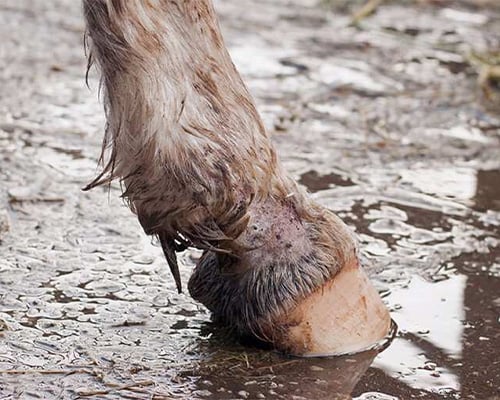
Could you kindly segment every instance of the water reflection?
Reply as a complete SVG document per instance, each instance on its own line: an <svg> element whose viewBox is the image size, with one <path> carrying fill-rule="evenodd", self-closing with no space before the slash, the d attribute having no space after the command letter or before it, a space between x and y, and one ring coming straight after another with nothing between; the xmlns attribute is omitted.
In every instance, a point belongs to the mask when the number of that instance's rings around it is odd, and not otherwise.
<svg viewBox="0 0 500 400"><path fill-rule="evenodd" d="M368 390L387 394L402 399L418 396L428 399L459 398L485 399L497 390L496 385L500 378L499 369L494 367L498 361L495 355L500 343L498 332L498 316L500 312L500 303L499 298L500 279L487 274L455 275L444 281L438 282L428 282L416 277L407 287L393 291L387 300L392 307L392 315L399 323L401 332L388 349L377 357L370 369L357 386L354 393L363 393ZM500 257L496 255L498 262Z"/></svg>
<svg viewBox="0 0 500 400"><path fill-rule="evenodd" d="M469 168L462 168L451 166L447 168L443 167L438 169L430 167L417 167L407 170L401 172L401 180L403 184L410 184L424 193L435 195L445 198L449 198L461 201L467 201L473 198L475 194L477 181L475 169Z"/></svg>
<svg viewBox="0 0 500 400"><path fill-rule="evenodd" d="M410 184L417 189L424 193L440 196L442 198L449 198L458 201L463 202L479 211L494 210L500 210L500 169L484 170L477 170L470 168L450 166L449 168L418 167L401 171L401 184Z"/></svg>
<svg viewBox="0 0 500 400"><path fill-rule="evenodd" d="M253 353L250 359L245 352L238 352L227 353L215 352L209 359L202 361L200 369L194 374L200 377L196 384L196 395L210 399L232 399L236 398L263 399L318 399L323 398L327 395L329 399L338 400L351 399L351 394L357 383L365 373L378 353L377 349L350 356L329 358L289 358L265 351L257 357Z"/></svg>
<svg viewBox="0 0 500 400"><path fill-rule="evenodd" d="M376 359L374 366L383 370L390 376L395 377L413 388L429 390L448 388L456 391L460 390L460 380L453 369L448 367L449 362L443 365L427 352L423 343L429 344L449 359L460 359L462 352L463 321L465 317L463 298L466 282L466 276L458 275L440 282L428 282L418 277L414 278L407 287L395 289L387 298L393 317L399 324L401 331L399 336L387 350Z"/></svg>

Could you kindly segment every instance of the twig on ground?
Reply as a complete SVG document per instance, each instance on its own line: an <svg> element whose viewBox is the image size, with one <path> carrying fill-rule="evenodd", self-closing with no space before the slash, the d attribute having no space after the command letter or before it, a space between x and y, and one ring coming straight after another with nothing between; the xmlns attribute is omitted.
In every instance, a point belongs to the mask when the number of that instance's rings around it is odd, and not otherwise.
<svg viewBox="0 0 500 400"><path fill-rule="evenodd" d="M354 25L358 25L361 21L369 16L375 12L378 7L382 4L384 0L368 0L359 10L355 12L352 16L351 24Z"/></svg>
<svg viewBox="0 0 500 400"><path fill-rule="evenodd" d="M107 385L112 386L108 389L99 390L91 391L80 391L77 393L79 396L86 397L97 395L104 395L109 394L113 392L125 390L131 390L154 385L154 381L150 380L145 381L136 382L124 385L119 385L110 383Z"/></svg>

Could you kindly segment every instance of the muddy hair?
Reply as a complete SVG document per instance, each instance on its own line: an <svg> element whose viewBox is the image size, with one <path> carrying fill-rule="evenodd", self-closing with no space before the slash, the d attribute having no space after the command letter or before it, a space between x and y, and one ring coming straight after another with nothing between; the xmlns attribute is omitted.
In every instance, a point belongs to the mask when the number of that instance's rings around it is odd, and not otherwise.
<svg viewBox="0 0 500 400"><path fill-rule="evenodd" d="M99 68L107 122L101 156L102 171L85 189L92 188L118 179L122 184L124 199L138 218L146 233L159 237L168 262L180 289L175 252L191 246L206 250L190 283L191 292L214 312L239 329L264 334L258 324L274 323L278 315L334 276L346 260L353 257L355 246L352 236L340 220L327 210L315 204L283 170L251 97L231 60L223 41L212 3L207 0L82 0L87 29L89 67L94 64Z"/></svg>
<svg viewBox="0 0 500 400"><path fill-rule="evenodd" d="M228 255L207 251L201 257L189 281L189 291L193 298L202 303L212 312L214 320L232 327L238 335L252 335L265 342L286 344L287 324L294 324L288 316L303 300L317 290L321 290L324 284L330 281L343 266L358 257L356 246L351 247L349 254L343 243L331 240L332 237L349 237L350 233L346 230L335 230L339 221L334 221L335 217L327 212L321 216L317 215L316 226L310 225L307 235L313 244L309 250L298 257L275 257L262 264L245 269L231 268L231 264L238 264L240 260ZM288 349L281 347L283 351L294 353L294 349ZM318 225L325 230L318 231Z"/></svg>

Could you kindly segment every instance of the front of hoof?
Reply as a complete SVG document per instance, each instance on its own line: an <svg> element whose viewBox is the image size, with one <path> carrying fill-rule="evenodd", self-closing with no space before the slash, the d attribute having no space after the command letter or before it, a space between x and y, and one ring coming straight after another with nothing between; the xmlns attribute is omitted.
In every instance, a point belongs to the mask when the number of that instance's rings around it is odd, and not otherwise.
<svg viewBox="0 0 500 400"><path fill-rule="evenodd" d="M247 271L241 274L233 274L225 272L223 263L227 263L227 256L222 257L212 252L206 252L200 260L189 282L189 290L192 297L206 306L212 313L215 319L233 328L242 335L252 335L261 340L269 343L278 350L291 355L308 357L336 355L359 352L370 348L383 340L388 334L391 328L391 320L387 309L355 257L332 278L327 278L327 269L322 270L313 256L304 258L300 268L296 265L276 265ZM311 270L322 271L318 274L311 274ZM325 280L314 289L312 284L317 284Z"/></svg>
<svg viewBox="0 0 500 400"><path fill-rule="evenodd" d="M358 262L354 261L345 267L332 279L300 302L283 317L284 326L289 326L276 347L288 350L291 354L308 357L341 355L363 351L375 346L386 338L391 328L391 318L377 291L372 285Z"/></svg>

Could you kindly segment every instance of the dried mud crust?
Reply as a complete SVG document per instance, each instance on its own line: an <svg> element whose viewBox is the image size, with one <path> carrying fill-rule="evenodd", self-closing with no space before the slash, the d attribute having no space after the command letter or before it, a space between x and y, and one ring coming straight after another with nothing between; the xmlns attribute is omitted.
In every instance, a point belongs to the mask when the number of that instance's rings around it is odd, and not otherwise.
<svg viewBox="0 0 500 400"><path fill-rule="evenodd" d="M373 353L346 360L305 360L284 358L276 353L243 346L211 323L208 311L187 296L177 294L159 247L151 246L134 217L120 201L118 187L86 193L79 191L94 175L104 124L95 75L90 74L90 92L84 85L83 24L79 3L73 0L36 1L6 0L0 4L0 244L0 398L34 397L53 398L229 398L323 398L327 395L367 399L373 391L380 397L444 399L453 398L483 399L498 396L498 329L500 262L499 121L494 101L485 97L468 54L486 54L499 48L499 10L494 2L475 7L472 2L387 2L354 27L347 10L333 2L297 1L216 1L228 47L256 100L287 169L298 179L314 177L315 198L355 228L368 272L385 299L401 329L393 344L372 363ZM199 253L191 252L181 255L183 278L186 282ZM489 86L495 95L495 81Z"/></svg>

